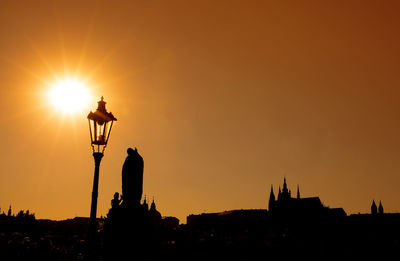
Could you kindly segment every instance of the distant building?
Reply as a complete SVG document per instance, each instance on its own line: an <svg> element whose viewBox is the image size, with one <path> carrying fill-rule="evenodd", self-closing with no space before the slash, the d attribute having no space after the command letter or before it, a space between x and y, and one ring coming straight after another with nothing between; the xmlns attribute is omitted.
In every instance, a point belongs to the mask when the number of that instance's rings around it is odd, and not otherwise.
<svg viewBox="0 0 400 261"><path fill-rule="evenodd" d="M245 210L236 210L226 211L218 213L205 213L198 215L189 215L187 218L187 225L190 227L205 228L209 227L222 226L226 226L231 224L235 224L235 226L248 224L252 223L253 224L259 223L265 221L268 213L267 210L261 209L249 209Z"/></svg>
<svg viewBox="0 0 400 261"><path fill-rule="evenodd" d="M160 222L162 217L160 213L156 208L156 206L154 200L154 198L151 204L150 209L148 213L149 217L151 221L151 222L155 223L159 223Z"/></svg>
<svg viewBox="0 0 400 261"><path fill-rule="evenodd" d="M163 226L169 229L176 229L179 225L179 219L175 217L169 216L165 217L163 217L161 221Z"/></svg>
<svg viewBox="0 0 400 261"><path fill-rule="evenodd" d="M380 215L384 214L384 211L383 206L381 201L379 201L379 207L376 206L375 200L373 200L371 207L371 215L375 215L380 214Z"/></svg>
<svg viewBox="0 0 400 261"><path fill-rule="evenodd" d="M332 216L330 215L339 216L346 216L346 212L341 208L329 208L324 206L321 201L319 197L313 197L301 198L299 186L297 186L297 197L295 198L291 197L291 192L288 188L285 177L282 190L279 188L277 199L276 198L273 191L273 187L271 185L271 189L269 201L269 211L271 215L285 216L289 216L294 218L305 217L309 217Z"/></svg>
<svg viewBox="0 0 400 261"><path fill-rule="evenodd" d="M272 185L271 187L268 207L268 211L264 209L233 210L217 213L204 213L197 215L189 215L187 218L187 225L190 227L204 228L208 227L225 226L230 223L234 223L241 226L248 227L254 224L262 224L266 222L271 222L270 218L279 217L285 218L286 217L300 220L304 218L339 217L343 217L347 216L346 212L341 208L330 208L323 205L319 197L313 197L301 198L299 186L297 186L297 191L296 198L292 197L287 185L286 179L285 177L282 189L279 186L277 198L275 196Z"/></svg>
<svg viewBox="0 0 400 261"><path fill-rule="evenodd" d="M383 206L382 205L381 201L379 202L378 213L380 214L384 214Z"/></svg>
<svg viewBox="0 0 400 261"><path fill-rule="evenodd" d="M372 215L376 215L377 213L377 207L374 200L373 201L371 207L371 213Z"/></svg>

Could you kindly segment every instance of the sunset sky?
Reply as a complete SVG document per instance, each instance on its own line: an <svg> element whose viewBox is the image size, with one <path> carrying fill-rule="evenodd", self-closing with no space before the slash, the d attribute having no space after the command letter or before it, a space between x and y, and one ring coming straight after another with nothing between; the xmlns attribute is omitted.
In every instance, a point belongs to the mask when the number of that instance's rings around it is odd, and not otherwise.
<svg viewBox="0 0 400 261"><path fill-rule="evenodd" d="M276 192L285 175L293 194L299 183L302 196L319 196L326 206L343 208L348 214L369 211L372 200L381 200L386 212L400 212L400 1L109 1L0 1L0 109L2 113L0 157L0 208L6 211L11 203L14 210L29 209L39 218L62 219L89 215L94 166L86 116L90 110L95 110L100 96L104 96L108 108L117 118L100 169L98 216L107 214L114 191L121 192L121 170L128 147L137 147L144 160L144 192L150 200L154 197L159 211L165 216L175 216L185 223L186 215L235 209L266 208L272 183ZM56 82L67 77L84 82L92 96L84 108L75 113L63 114L49 100L47 93Z"/></svg>

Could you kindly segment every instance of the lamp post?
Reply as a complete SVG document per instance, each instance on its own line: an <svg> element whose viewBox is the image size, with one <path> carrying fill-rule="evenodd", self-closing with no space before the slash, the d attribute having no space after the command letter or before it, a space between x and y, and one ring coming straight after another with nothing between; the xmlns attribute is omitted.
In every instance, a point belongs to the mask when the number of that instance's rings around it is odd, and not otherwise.
<svg viewBox="0 0 400 261"><path fill-rule="evenodd" d="M96 243L97 219L96 221L97 202L98 194L99 172L100 163L104 153L111 131L113 123L116 119L111 112L107 112L105 106L106 102L102 96L101 99L98 103L98 107L95 112L90 111L87 117L89 122L89 124L91 143L95 165L91 206L88 232L89 254L90 259L94 259L94 254Z"/></svg>

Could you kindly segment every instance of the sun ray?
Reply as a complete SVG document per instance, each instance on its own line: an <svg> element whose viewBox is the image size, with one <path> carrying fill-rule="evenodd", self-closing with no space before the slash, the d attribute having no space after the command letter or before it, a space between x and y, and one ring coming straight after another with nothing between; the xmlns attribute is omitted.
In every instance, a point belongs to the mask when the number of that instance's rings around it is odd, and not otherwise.
<svg viewBox="0 0 400 261"><path fill-rule="evenodd" d="M80 54L79 58L78 63L75 70L75 75L78 75L81 70L82 65L86 57L87 48L91 37L94 24L94 20L97 14L95 9L90 16L90 21L87 30L87 32L84 39Z"/></svg>
<svg viewBox="0 0 400 261"><path fill-rule="evenodd" d="M72 121L72 134L73 144L73 148L75 151L75 153L79 153L79 151L80 145L79 147L80 142L78 138L79 137L78 132L77 123L76 118L73 118Z"/></svg>
<svg viewBox="0 0 400 261"><path fill-rule="evenodd" d="M88 81L92 79L96 74L99 70L101 70L105 63L119 50L120 50L125 43L125 40L120 40L120 41L115 47L110 49L110 51L101 58L101 59L95 66L87 75L85 78L86 81Z"/></svg>
<svg viewBox="0 0 400 261"><path fill-rule="evenodd" d="M54 78L58 77L56 72L46 59L44 57L37 47L34 45L30 37L29 38L27 34L24 34L24 37L25 39L28 43L31 49L45 66L47 70L51 73Z"/></svg>
<svg viewBox="0 0 400 261"><path fill-rule="evenodd" d="M60 134L65 121L66 115L62 115L59 119L56 130L55 131L55 135L53 136L53 140L51 146L51 152L53 152L57 150L57 147L59 139Z"/></svg>
<svg viewBox="0 0 400 261"><path fill-rule="evenodd" d="M64 33L62 26L59 20L57 18L57 30L59 41L60 50L64 68L64 75L70 75L69 68L67 60L67 56L65 48Z"/></svg>
<svg viewBox="0 0 400 261"><path fill-rule="evenodd" d="M38 80L42 83L46 83L46 82L42 77L35 73L33 71L26 67L11 60L7 59L5 59L5 61L19 69L32 77L37 80Z"/></svg>

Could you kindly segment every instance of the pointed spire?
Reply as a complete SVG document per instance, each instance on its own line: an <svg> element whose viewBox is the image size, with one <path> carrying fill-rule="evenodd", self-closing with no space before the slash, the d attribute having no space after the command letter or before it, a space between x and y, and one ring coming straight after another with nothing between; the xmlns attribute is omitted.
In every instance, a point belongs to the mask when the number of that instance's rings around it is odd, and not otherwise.
<svg viewBox="0 0 400 261"><path fill-rule="evenodd" d="M156 206L154 200L154 195L153 198L150 208L150 210L156 210Z"/></svg>
<svg viewBox="0 0 400 261"><path fill-rule="evenodd" d="M300 194L299 185L297 185L297 199L300 199Z"/></svg>
<svg viewBox="0 0 400 261"><path fill-rule="evenodd" d="M284 200L291 198L290 192L289 191L287 187L286 179L284 176L284 181L282 191L282 196L281 194L282 199L286 199Z"/></svg>
<svg viewBox="0 0 400 261"><path fill-rule="evenodd" d="M272 209L275 202L275 196L273 191L273 187L271 184L271 189L269 201L268 210L271 211L271 209Z"/></svg>
<svg viewBox="0 0 400 261"><path fill-rule="evenodd" d="M270 197L273 197L275 200L275 198L273 190L273 186L271 185Z"/></svg>
<svg viewBox="0 0 400 261"><path fill-rule="evenodd" d="M281 200L282 194L280 186L279 187L277 199L278 201Z"/></svg>
<svg viewBox="0 0 400 261"><path fill-rule="evenodd" d="M161 215L159 211L157 211L154 199L154 196L153 198L153 202L152 200L151 206L149 211L150 219L154 221L151 222L154 222L156 220L161 220Z"/></svg>
<svg viewBox="0 0 400 261"><path fill-rule="evenodd" d="M377 215L377 207L374 200L373 201L373 202L371 206L371 214L375 215L376 213Z"/></svg>
<svg viewBox="0 0 400 261"><path fill-rule="evenodd" d="M380 214L384 214L384 211L381 201L379 202L378 213Z"/></svg>
<svg viewBox="0 0 400 261"><path fill-rule="evenodd" d="M145 210L148 211L148 208L147 197L148 196L144 195L144 200L142 205Z"/></svg>

